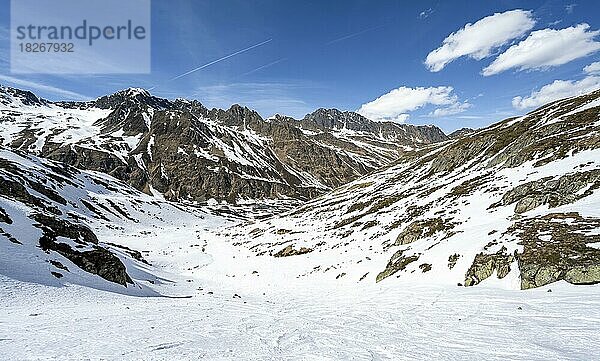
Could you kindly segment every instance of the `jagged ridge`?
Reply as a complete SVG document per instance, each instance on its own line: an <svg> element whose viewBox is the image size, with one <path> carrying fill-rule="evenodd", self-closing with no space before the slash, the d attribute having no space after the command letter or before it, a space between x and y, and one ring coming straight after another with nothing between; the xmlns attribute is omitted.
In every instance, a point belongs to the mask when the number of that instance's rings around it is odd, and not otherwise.
<svg viewBox="0 0 600 361"><path fill-rule="evenodd" d="M32 94L2 87L3 100L0 112L1 144L85 169L100 171L114 176L149 194L160 194L171 200L203 201L212 198L233 202L246 198L277 198L283 196L308 199L379 168L397 158L401 150L448 139L438 128L372 122L355 113L332 110L319 110L299 121L285 116L266 120L252 110L236 105L227 110L207 109L198 102L179 99L172 101L155 97L142 89L128 89L88 102L47 102ZM323 116L332 121L331 126L324 126Z"/></svg>

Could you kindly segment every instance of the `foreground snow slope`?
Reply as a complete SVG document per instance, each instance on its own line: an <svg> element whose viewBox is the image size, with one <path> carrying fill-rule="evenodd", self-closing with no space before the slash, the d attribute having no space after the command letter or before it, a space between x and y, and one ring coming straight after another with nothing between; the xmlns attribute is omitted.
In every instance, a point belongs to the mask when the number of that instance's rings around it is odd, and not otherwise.
<svg viewBox="0 0 600 361"><path fill-rule="evenodd" d="M192 236L195 229L210 228L229 224L237 218L230 213L223 216L215 214L220 209L226 209L226 206L185 207L152 197L136 190L107 175L91 172L85 172L53 162L30 156L19 154L0 148L0 274L19 280L55 286L78 284L110 291L139 295L159 295L153 287L164 282L171 285L179 276L166 273L166 269L152 265L145 258L146 251L140 252L127 246L125 240L142 237L148 241L148 248L165 253L164 244L153 238L153 229L169 230L190 225L186 230Z"/></svg>
<svg viewBox="0 0 600 361"><path fill-rule="evenodd" d="M194 292L193 297L183 299L130 297L77 286L56 288L19 282L0 276L0 297L3 303L0 318L0 341L2 358L9 360L40 360L44 359L79 360L199 360L432 360L592 360L600 358L600 339L597 334L600 321L600 286L576 287L563 283L552 285L552 293L543 288L526 291L501 290L484 287L467 288L422 286L384 287L380 284L358 290L346 287L323 288L315 286L291 290L276 288L247 293L214 284L200 284L205 290Z"/></svg>

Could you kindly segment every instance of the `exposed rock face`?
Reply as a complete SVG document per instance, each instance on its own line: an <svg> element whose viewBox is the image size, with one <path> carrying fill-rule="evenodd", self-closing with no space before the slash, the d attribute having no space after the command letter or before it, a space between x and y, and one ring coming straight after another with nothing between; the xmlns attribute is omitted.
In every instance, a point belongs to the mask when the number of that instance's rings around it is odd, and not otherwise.
<svg viewBox="0 0 600 361"><path fill-rule="evenodd" d="M458 254L453 254L449 256L448 261L448 267L451 271L454 268L457 262L460 257L460 255Z"/></svg>
<svg viewBox="0 0 600 361"><path fill-rule="evenodd" d="M481 253L476 256L472 264L466 274L464 284L466 286L473 286L490 277L496 272L497 277L501 279L505 277L511 270L510 266L515 260L515 256L506 253L506 247L502 247L499 251L493 254L487 254Z"/></svg>
<svg viewBox="0 0 600 361"><path fill-rule="evenodd" d="M12 224L13 222L12 220L5 210L0 207L0 222L8 224Z"/></svg>
<svg viewBox="0 0 600 361"><path fill-rule="evenodd" d="M428 126L422 127L373 122L355 113L332 110L319 110L300 121L282 116L264 120L255 111L236 105L227 110L207 109L197 101L169 100L154 97L142 89L129 89L89 102L49 102L41 100L34 103L41 109L37 114L34 107L24 112L22 106L33 102L35 96L7 88L0 88L6 104L0 111L0 129L10 129L0 141L15 148L77 167L107 173L149 194L160 193L170 200L204 201L212 198L234 202L241 198L277 198L285 196L306 200L392 162L403 148L447 140L439 128Z"/></svg>
<svg viewBox="0 0 600 361"><path fill-rule="evenodd" d="M540 166L556 160L568 157L572 152L576 153L586 150L596 149L600 147L596 132L600 126L597 122L600 111L600 107L593 106L574 113L570 113L597 99L600 95L600 90L575 98L565 99L551 103L519 118L510 118L484 129L478 131L471 136L458 139L445 149L443 153L433 159L423 159L423 161L432 161L430 173L448 172L466 164L485 164L487 168L497 166L511 168L517 167L528 161L535 160L534 165ZM560 117L560 122L547 122L547 120Z"/></svg>
<svg viewBox="0 0 600 361"><path fill-rule="evenodd" d="M589 170L591 171L578 172L562 176L556 179L549 177L536 181L529 182L518 186L506 193L498 204L491 205L492 207L511 204L516 202L515 209L515 213L523 213L536 208L547 203L551 209L563 205L572 203L579 199L583 198L592 194L594 190L600 188L600 170Z"/></svg>
<svg viewBox="0 0 600 361"><path fill-rule="evenodd" d="M447 231L453 228L453 224L445 221L440 218L433 218L431 219L417 220L408 225L398 236L394 245L403 245L411 243L423 238L429 237L439 232Z"/></svg>
<svg viewBox="0 0 600 361"><path fill-rule="evenodd" d="M35 214L31 217L39 223L44 233L48 238L65 237L83 245L92 244L98 244L98 239L91 229L83 225L71 223L65 220L58 219L52 216L41 214Z"/></svg>
<svg viewBox="0 0 600 361"><path fill-rule="evenodd" d="M418 260L419 255L403 256L404 250L400 250L395 253L389 261L385 269L376 276L376 282L379 282L388 277L398 272L403 270L410 264Z"/></svg>
<svg viewBox="0 0 600 361"><path fill-rule="evenodd" d="M428 272L432 269L432 265L428 263L422 263L424 264L420 264L419 267L422 271L423 273Z"/></svg>
<svg viewBox="0 0 600 361"><path fill-rule="evenodd" d="M19 99L21 104L29 106L44 105L48 103L47 101L38 97L30 91L25 91L13 88L7 87L0 87L0 104L8 106L13 102L15 98Z"/></svg>
<svg viewBox="0 0 600 361"><path fill-rule="evenodd" d="M325 129L334 130L349 130L361 132L363 136L369 134L382 134L384 139L392 139L403 140L397 144L404 144L408 145L421 143L427 144L445 141L449 139L438 127L432 126L418 126L388 122L374 122L355 112L344 111L340 111L336 109L325 109L321 108L307 115L300 121L302 128L312 130L321 130Z"/></svg>
<svg viewBox="0 0 600 361"><path fill-rule="evenodd" d="M83 223L81 217L74 214L73 210L78 208L75 194L87 195L87 191L83 187L87 184L102 181L91 178L82 179L77 170L29 158L24 158L0 148L0 235L19 247L31 249L40 249L49 255L48 262L60 272L50 271L56 278L63 278L70 270L59 261L52 258L57 254L69 260L82 270L99 276L108 281L125 286L133 282L120 258L101 245L93 231ZM112 212L107 208L93 207L89 201L85 201L93 215L106 218L101 212ZM11 234L15 227L32 227L28 230L19 230L19 239ZM41 230L41 236L37 236L36 228ZM14 222L15 211L17 216L18 222ZM10 234L3 229L13 229ZM30 239L24 239L23 234L27 235ZM12 218L7 210L13 212ZM70 197L69 201L64 197ZM19 205L16 209L15 204Z"/></svg>
<svg viewBox="0 0 600 361"><path fill-rule="evenodd" d="M525 289L542 286L560 280L564 280L573 284L589 284L600 283L600 249L588 246L591 244L600 242L600 236L597 232L600 227L600 218L581 217L578 213L552 213L539 218L526 219L518 222L508 230L519 236L519 244L523 245L523 252L517 255L521 277L521 288Z"/></svg>
<svg viewBox="0 0 600 361"><path fill-rule="evenodd" d="M289 245L282 249L278 252L273 255L275 257L285 257L304 254L309 253L313 251L313 249L304 247L302 247L299 249L294 249L292 245Z"/></svg>
<svg viewBox="0 0 600 361"><path fill-rule="evenodd" d="M93 232L85 226L54 218L54 217L38 214L33 217L39 222L39 226L43 231L43 235L39 241L40 247L45 251L55 251L71 261L80 268L87 272L95 274L109 281L126 286L133 283L120 259L104 248L97 245L98 241ZM68 238L79 245L75 247L87 248L91 247L92 249L83 251L79 251L73 248L68 244L57 241L57 237L61 237Z"/></svg>
<svg viewBox="0 0 600 361"><path fill-rule="evenodd" d="M470 128L465 128L467 127L456 130L448 135L449 138L452 139L456 139L464 137L471 134L475 132L477 130Z"/></svg>
<svg viewBox="0 0 600 361"><path fill-rule="evenodd" d="M519 268L521 283L521 290L543 286L561 280L574 284L589 284L600 283L600 250L588 245L600 242L600 235L595 233L600 227L600 219L582 217L577 213L551 213L541 217L531 218L518 221L508 229L506 233L518 237L518 244L523 247L523 251L508 255L504 246L497 252L493 254L480 253L475 258L465 277L465 286L473 286L488 278L495 272L498 278L504 278L510 271L511 264L516 262Z"/></svg>

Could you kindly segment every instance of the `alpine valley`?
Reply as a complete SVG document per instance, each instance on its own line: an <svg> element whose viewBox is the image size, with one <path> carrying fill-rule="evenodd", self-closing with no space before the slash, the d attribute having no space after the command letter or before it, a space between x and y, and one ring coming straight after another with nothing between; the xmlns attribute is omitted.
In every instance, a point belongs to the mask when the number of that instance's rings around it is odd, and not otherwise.
<svg viewBox="0 0 600 361"><path fill-rule="evenodd" d="M226 109L208 109L196 100L157 98L145 90L131 88L87 102L53 102L15 88L0 88L0 340L2 359L299 359L482 359L497 360L600 359L600 178L600 91L552 102L522 116L506 119L482 129L462 129L448 136L437 127L372 121L357 113L321 108L299 120L279 114L267 119L239 104Z"/></svg>

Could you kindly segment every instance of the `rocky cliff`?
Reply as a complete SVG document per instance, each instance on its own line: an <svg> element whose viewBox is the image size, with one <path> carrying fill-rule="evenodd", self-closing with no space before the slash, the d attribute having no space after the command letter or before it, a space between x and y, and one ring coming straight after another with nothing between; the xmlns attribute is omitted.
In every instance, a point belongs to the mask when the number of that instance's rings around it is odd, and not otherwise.
<svg viewBox="0 0 600 361"><path fill-rule="evenodd" d="M278 116L265 120L255 111L236 105L227 110L215 109L209 110L196 101L160 99L141 89L129 89L88 102L48 102L31 93L9 88L0 88L0 140L6 146L81 168L107 173L149 194L161 195L168 199L183 201L204 201L211 198L233 202L243 199L292 197L307 200L377 169L397 158L401 150L446 140L446 136L437 127L375 123L355 113L332 110L319 110L301 120Z"/></svg>

